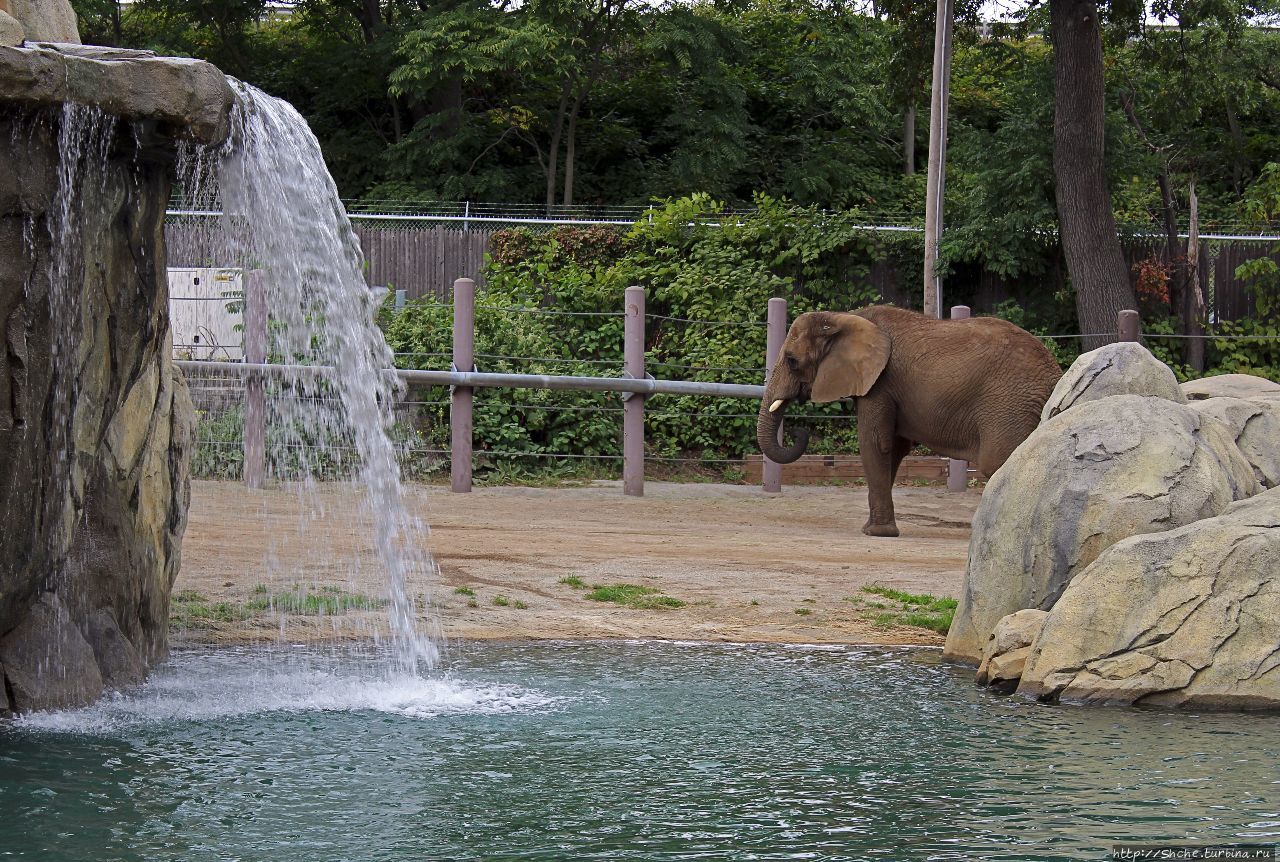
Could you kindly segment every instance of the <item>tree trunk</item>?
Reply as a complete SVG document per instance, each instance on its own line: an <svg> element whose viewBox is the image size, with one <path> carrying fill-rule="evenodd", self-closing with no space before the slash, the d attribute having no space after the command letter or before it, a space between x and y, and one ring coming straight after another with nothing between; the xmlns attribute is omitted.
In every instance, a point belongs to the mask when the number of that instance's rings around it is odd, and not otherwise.
<svg viewBox="0 0 1280 862"><path fill-rule="evenodd" d="M1198 200L1195 177L1189 183L1189 199L1190 221L1186 260L1187 284L1187 307L1186 314L1188 339L1185 361L1196 373L1202 373L1205 369L1204 323L1206 308L1205 298L1200 286L1199 269L1199 231Z"/></svg>
<svg viewBox="0 0 1280 862"><path fill-rule="evenodd" d="M1094 336L1083 340L1087 351L1115 341L1118 311L1138 307L1119 242L1105 176L1104 147L1105 101L1102 46L1097 7L1088 0L1050 0L1055 80L1054 160L1055 190L1063 248L1075 293L1078 319L1083 332Z"/></svg>
<svg viewBox="0 0 1280 862"><path fill-rule="evenodd" d="M576 125L582 103L583 95L580 90L574 100L569 116L568 122L565 163L563 204L567 207L573 205L576 159Z"/></svg>
<svg viewBox="0 0 1280 862"><path fill-rule="evenodd" d="M903 126L903 157L904 175L911 176L916 172L915 153L915 134L916 110L914 101L907 105L904 115Z"/></svg>
<svg viewBox="0 0 1280 862"><path fill-rule="evenodd" d="M567 75L563 84L556 116L552 130L548 150L547 181L546 186L545 205L549 214L555 204L557 179L559 170L558 165L559 150L564 128L571 88L571 80Z"/></svg>
<svg viewBox="0 0 1280 862"><path fill-rule="evenodd" d="M1183 311L1186 280L1185 260L1180 261L1183 250L1178 237L1176 207L1167 170L1162 170L1157 179L1161 200L1163 220L1165 229L1166 255L1170 273L1169 284L1169 297L1170 311L1178 320L1178 332L1186 335L1186 320Z"/></svg>
<svg viewBox="0 0 1280 862"><path fill-rule="evenodd" d="M1225 103L1225 110L1229 133L1233 143L1231 160L1233 189L1237 195L1243 194L1243 178L1246 167L1245 162L1245 156L1247 149L1247 143L1238 119L1232 98L1228 97Z"/></svg>

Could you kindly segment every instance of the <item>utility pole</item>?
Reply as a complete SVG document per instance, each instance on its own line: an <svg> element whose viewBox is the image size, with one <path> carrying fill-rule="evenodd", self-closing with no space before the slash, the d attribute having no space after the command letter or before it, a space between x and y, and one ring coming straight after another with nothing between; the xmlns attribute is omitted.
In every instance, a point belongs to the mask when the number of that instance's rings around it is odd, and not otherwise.
<svg viewBox="0 0 1280 862"><path fill-rule="evenodd" d="M941 279L937 272L938 249L943 230L943 202L944 196L950 73L952 53L953 0L937 0L932 78L926 208L924 263L924 313L930 317L941 318L943 309Z"/></svg>

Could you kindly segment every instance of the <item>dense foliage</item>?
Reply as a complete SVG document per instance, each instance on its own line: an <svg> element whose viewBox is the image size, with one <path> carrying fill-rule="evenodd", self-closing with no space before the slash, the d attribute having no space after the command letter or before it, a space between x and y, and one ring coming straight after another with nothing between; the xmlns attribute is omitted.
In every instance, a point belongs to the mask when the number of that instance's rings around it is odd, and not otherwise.
<svg viewBox="0 0 1280 862"><path fill-rule="evenodd" d="M631 0L536 0L515 4L469 0L305 0L269 4L262 0L138 0L122 7L111 0L78 0L86 39L198 56L295 103L315 128L344 196L368 200L462 199L538 203L640 204L702 192L735 205L746 205L759 193L831 209L857 208L880 217L918 217L923 208L923 178L913 170L926 143L928 44L933 5L901 0L880 4L878 18L846 5L815 0L717 0L652 4ZM1222 0L1184 0L1161 11L1193 27L1166 30L1126 19L1118 3L1108 12L1108 160L1115 208L1123 223L1160 228L1169 206L1185 225L1190 182L1195 179L1205 225L1239 223L1243 201L1278 152L1280 136L1280 32L1242 26L1251 7ZM1035 9L1021 27L997 27L984 39L970 26L975 4L962 2L953 84L947 254L953 262L977 262L999 275L1042 274L1053 262L1042 237L1056 224L1051 160L1053 103L1051 59Z"/></svg>
<svg viewBox="0 0 1280 862"><path fill-rule="evenodd" d="M621 292L628 283L647 286L651 313L715 324L653 318L648 328L651 370L664 376L741 381L760 378L765 300L776 292L791 297L792 313L811 307L852 307L875 297L868 270L891 262L903 289L894 302L912 303L920 280L919 239L864 234L860 222L917 222L922 215L932 2L882 0L870 9L824 0L438 0L75 0L85 40L201 57L296 104L314 128L344 197L361 201L488 200L537 205L664 203L660 216L629 231L507 232L495 247L477 324L481 368L608 374L621 370ZM1132 273L1153 349L1187 376L1186 340L1158 337L1188 332L1184 231L1194 197L1203 231L1280 228L1280 31L1257 26L1276 14L1276 0L1169 0L1148 4L1100 2L1105 35L1107 168L1112 206L1125 233L1155 233L1157 248ZM942 259L948 275L946 301L986 308L1007 297L998 312L1045 336L1079 331L1072 287L1058 243L1053 162L1053 64L1044 5L1031 4L1019 25L976 28L978 3L959 2ZM478 448L494 453L578 453L611 468L620 444L620 402L609 396L501 390L481 393L476 426ZM650 446L657 457L736 458L751 450L752 404L662 397L650 406ZM383 322L403 365L430 365L448 351L450 310L424 301ZM1218 334L1276 335L1280 268L1262 258L1240 268L1252 288L1254 319L1208 322ZM1211 341L1203 361L1209 371L1280 371L1279 339ZM854 445L849 419L820 419L815 448L842 451ZM445 442L442 405L426 404L420 424L432 447ZM712 229L702 217L726 208L759 211ZM1048 341L1063 363L1078 349L1069 338ZM495 454L492 469L512 460Z"/></svg>

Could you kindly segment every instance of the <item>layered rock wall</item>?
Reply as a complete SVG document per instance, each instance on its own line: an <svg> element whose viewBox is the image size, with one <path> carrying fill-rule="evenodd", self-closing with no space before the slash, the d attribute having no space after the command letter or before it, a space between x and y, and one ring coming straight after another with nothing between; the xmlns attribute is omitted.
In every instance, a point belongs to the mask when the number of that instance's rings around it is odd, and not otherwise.
<svg viewBox="0 0 1280 862"><path fill-rule="evenodd" d="M194 414L183 377L171 362L163 227L179 131L197 127L197 138L215 139L231 101L229 88L212 86L211 67L180 61L161 81L183 79L186 90L148 102L133 59L100 60L80 53L69 60L61 50L0 47L0 524L0 712L77 705L96 698L104 688L139 683L149 665L166 654L169 592L178 568L189 493L189 463L194 440ZM24 76L22 69L55 70L62 64L64 85L76 82L70 110L30 83L58 76ZM170 108L194 101L213 103L184 119ZM98 80L98 104L87 82ZM213 88L193 98L202 81ZM120 107L122 92L135 100Z"/></svg>

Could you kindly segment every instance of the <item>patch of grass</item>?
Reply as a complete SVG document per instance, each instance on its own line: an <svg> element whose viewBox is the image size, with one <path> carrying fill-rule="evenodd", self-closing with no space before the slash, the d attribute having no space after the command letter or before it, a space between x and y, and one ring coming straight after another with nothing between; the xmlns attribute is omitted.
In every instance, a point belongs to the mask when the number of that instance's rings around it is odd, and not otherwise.
<svg viewBox="0 0 1280 862"><path fill-rule="evenodd" d="M170 610L170 627L178 629L196 627L215 622L234 622L252 617L253 613L243 605L227 602L210 603L206 596L192 590L185 590L172 595Z"/></svg>
<svg viewBox="0 0 1280 862"><path fill-rule="evenodd" d="M681 600L661 594L656 589L634 584L614 584L610 585L594 585L585 597L591 601L610 602L637 609L676 608L682 607L686 604Z"/></svg>
<svg viewBox="0 0 1280 862"><path fill-rule="evenodd" d="M512 601L512 607L516 609L521 610L528 609L528 604L522 601L517 599Z"/></svg>
<svg viewBox="0 0 1280 862"><path fill-rule="evenodd" d="M757 600L753 600L749 603L753 606L759 606L760 602Z"/></svg>
<svg viewBox="0 0 1280 862"><path fill-rule="evenodd" d="M467 603L467 608L478 608L478 602L474 599L470 599Z"/></svg>
<svg viewBox="0 0 1280 862"><path fill-rule="evenodd" d="M265 594L269 593L269 588L264 584L257 584L251 592L254 594Z"/></svg>
<svg viewBox="0 0 1280 862"><path fill-rule="evenodd" d="M492 602L494 606L505 607L510 606L511 602L506 596L500 594L495 596Z"/></svg>
<svg viewBox="0 0 1280 862"><path fill-rule="evenodd" d="M385 599L370 597L360 593L353 593L334 586L322 586L309 589L298 584L288 590L251 599L245 606L248 610L261 612L274 611L281 613L321 616L336 615L352 609L375 609L387 604Z"/></svg>
<svg viewBox="0 0 1280 862"><path fill-rule="evenodd" d="M473 589L467 586L460 586L454 589L454 594L472 597L476 595Z"/></svg>
<svg viewBox="0 0 1280 862"><path fill-rule="evenodd" d="M879 626L903 626L927 629L945 635L950 627L957 604L956 599L935 597L927 594L913 594L878 585L871 585L862 588L861 592L890 601L870 601L859 596L851 599L854 603L879 612L872 615L872 621Z"/></svg>
<svg viewBox="0 0 1280 862"><path fill-rule="evenodd" d="M571 575L560 579L559 583L569 586L575 589L586 589L587 585L581 578L575 575Z"/></svg>
<svg viewBox="0 0 1280 862"><path fill-rule="evenodd" d="M807 616L812 614L812 610L808 608L799 608L794 610L794 613L797 615Z"/></svg>

